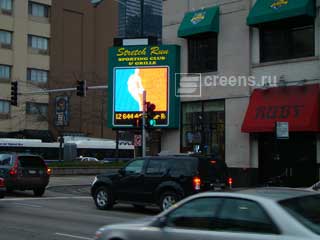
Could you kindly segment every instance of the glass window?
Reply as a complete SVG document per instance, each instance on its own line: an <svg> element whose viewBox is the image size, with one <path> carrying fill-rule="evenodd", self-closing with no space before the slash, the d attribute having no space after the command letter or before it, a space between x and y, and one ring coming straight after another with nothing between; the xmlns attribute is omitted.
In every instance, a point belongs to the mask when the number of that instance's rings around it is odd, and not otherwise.
<svg viewBox="0 0 320 240"><path fill-rule="evenodd" d="M247 232L258 233L279 234L279 230L277 228L263 209L258 203L252 201L240 199L234 199L230 198L224 200L223 205L217 216L217 220L220 226L219 225L220 230L224 231Z"/></svg>
<svg viewBox="0 0 320 240"><path fill-rule="evenodd" d="M27 102L26 105L26 113L29 114L39 115L46 118L48 113L48 104L40 103Z"/></svg>
<svg viewBox="0 0 320 240"><path fill-rule="evenodd" d="M217 61L218 57L217 52L217 47L218 43L217 38L217 34L205 34L207 35L195 36L188 39L188 68L190 73L195 73L210 72L217 71Z"/></svg>
<svg viewBox="0 0 320 240"><path fill-rule="evenodd" d="M10 110L10 102L5 100L0 100L0 114L9 114Z"/></svg>
<svg viewBox="0 0 320 240"><path fill-rule="evenodd" d="M34 69L28 69L27 72L27 80L38 83L47 83L48 79L48 71L44 70Z"/></svg>
<svg viewBox="0 0 320 240"><path fill-rule="evenodd" d="M202 150L206 153L212 153L214 149L219 149L219 153L222 155L221 158L224 159L225 146L224 144L225 140L225 120L224 101L218 100L213 101L197 102L186 102L182 103L182 130L181 141L182 145L181 152Z"/></svg>
<svg viewBox="0 0 320 240"><path fill-rule="evenodd" d="M28 38L28 46L31 48L35 49L44 50L48 51L48 45L49 39L44 37L34 36L33 35L29 35Z"/></svg>
<svg viewBox="0 0 320 240"><path fill-rule="evenodd" d="M315 195L313 196L309 196L291 199L279 202L286 210L290 214L297 220L302 224L317 234L320 235L320 197L319 195Z"/></svg>
<svg viewBox="0 0 320 240"><path fill-rule="evenodd" d="M193 229L204 230L216 230L217 226L219 226L215 224L215 217L223 201L223 198L203 198L199 198L186 203L172 212L167 216L167 226L175 228Z"/></svg>
<svg viewBox="0 0 320 240"><path fill-rule="evenodd" d="M305 57L314 56L315 54L315 43L314 24L310 25L304 26L290 26L285 28L283 27L276 27L260 28L260 61L264 62L289 59Z"/></svg>
<svg viewBox="0 0 320 240"><path fill-rule="evenodd" d="M151 159L148 164L146 172L148 174L165 174L168 166L168 160L164 159Z"/></svg>
<svg viewBox="0 0 320 240"><path fill-rule="evenodd" d="M9 46L13 45L12 44L12 33L10 31L0 30L0 44L2 48L4 45Z"/></svg>
<svg viewBox="0 0 320 240"><path fill-rule="evenodd" d="M41 157L27 156L20 156L19 159L19 163L21 166L22 167L45 167L45 163L44 163L43 159L39 158Z"/></svg>
<svg viewBox="0 0 320 240"><path fill-rule="evenodd" d="M144 160L136 160L128 164L125 168L125 172L128 173L141 173L143 168L144 162Z"/></svg>
<svg viewBox="0 0 320 240"><path fill-rule="evenodd" d="M12 160L11 155L7 154L0 154L0 165L4 166L8 166L12 164Z"/></svg>
<svg viewBox="0 0 320 240"><path fill-rule="evenodd" d="M11 77L11 66L5 65L0 65L0 79L8 79L8 81Z"/></svg>
<svg viewBox="0 0 320 240"><path fill-rule="evenodd" d="M29 2L29 15L39 17L49 17L49 6L46 5L33 2Z"/></svg>
<svg viewBox="0 0 320 240"><path fill-rule="evenodd" d="M11 13L12 9L12 5L13 7L12 0L0 0L0 9L3 10L10 11Z"/></svg>

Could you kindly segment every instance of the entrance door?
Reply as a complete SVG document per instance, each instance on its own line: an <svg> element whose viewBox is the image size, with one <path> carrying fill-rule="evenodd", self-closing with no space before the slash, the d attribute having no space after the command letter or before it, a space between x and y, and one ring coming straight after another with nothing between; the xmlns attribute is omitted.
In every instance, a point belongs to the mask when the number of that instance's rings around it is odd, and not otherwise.
<svg viewBox="0 0 320 240"><path fill-rule="evenodd" d="M260 183L265 183L272 178L277 183L277 179L280 179L279 184L291 187L301 187L310 186L318 180L317 177L316 150L316 138L315 134L293 133L295 134L290 134L290 138L287 140L275 140L274 134L264 134L259 137L259 167Z"/></svg>

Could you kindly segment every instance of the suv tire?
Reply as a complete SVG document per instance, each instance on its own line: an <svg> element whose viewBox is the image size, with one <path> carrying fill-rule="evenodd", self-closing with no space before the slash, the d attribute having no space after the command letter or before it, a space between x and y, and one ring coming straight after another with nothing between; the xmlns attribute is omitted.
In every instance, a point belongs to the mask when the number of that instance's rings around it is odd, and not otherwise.
<svg viewBox="0 0 320 240"><path fill-rule="evenodd" d="M105 186L101 186L96 189L94 196L94 200L97 208L103 210L111 209L113 206L113 197L111 192L109 188Z"/></svg>
<svg viewBox="0 0 320 240"><path fill-rule="evenodd" d="M33 189L34 195L34 196L39 197L40 197L44 194L45 190L45 188L43 187L41 188L37 188Z"/></svg>
<svg viewBox="0 0 320 240"><path fill-rule="evenodd" d="M174 191L165 191L160 195L159 204L161 211L168 209L170 207L180 200L180 196Z"/></svg>

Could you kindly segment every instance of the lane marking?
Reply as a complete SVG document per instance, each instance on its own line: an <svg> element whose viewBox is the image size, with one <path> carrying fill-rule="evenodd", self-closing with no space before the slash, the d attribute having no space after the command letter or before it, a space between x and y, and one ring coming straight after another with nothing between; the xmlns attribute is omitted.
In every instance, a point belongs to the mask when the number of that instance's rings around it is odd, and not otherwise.
<svg viewBox="0 0 320 240"><path fill-rule="evenodd" d="M7 201L24 201L31 200L29 201L38 200L60 200L77 199L92 199L92 197L83 196L80 196L76 197L49 197L35 198L31 197L25 198L5 198L0 200L0 202Z"/></svg>
<svg viewBox="0 0 320 240"><path fill-rule="evenodd" d="M89 240L93 240L93 238L89 238L80 236L73 235L61 233L55 233L55 235L57 235L71 238L78 239Z"/></svg>
<svg viewBox="0 0 320 240"><path fill-rule="evenodd" d="M14 203L14 205L23 206L31 207L36 208L41 208L44 206L36 205L28 204L18 203Z"/></svg>

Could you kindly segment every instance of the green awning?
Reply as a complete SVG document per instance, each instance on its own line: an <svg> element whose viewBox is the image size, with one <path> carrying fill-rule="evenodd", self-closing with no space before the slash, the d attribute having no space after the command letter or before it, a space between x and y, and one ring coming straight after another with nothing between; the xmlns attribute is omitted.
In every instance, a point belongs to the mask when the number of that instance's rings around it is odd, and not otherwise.
<svg viewBox="0 0 320 240"><path fill-rule="evenodd" d="M255 4L251 10L247 19L247 25L252 26L259 25L265 23L273 22L290 18L307 16L305 17L315 17L315 5L314 0L257 0Z"/></svg>
<svg viewBox="0 0 320 240"><path fill-rule="evenodd" d="M208 8L186 13L181 24L180 25L178 32L178 36L183 38L186 37L193 35L209 32L219 32L219 7L211 7L213 8Z"/></svg>

